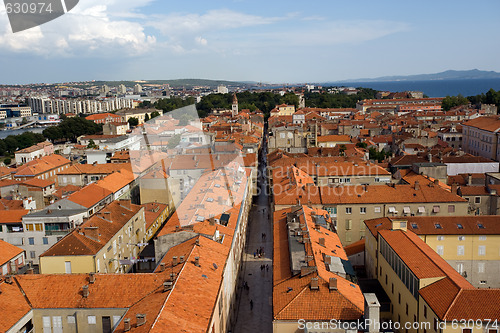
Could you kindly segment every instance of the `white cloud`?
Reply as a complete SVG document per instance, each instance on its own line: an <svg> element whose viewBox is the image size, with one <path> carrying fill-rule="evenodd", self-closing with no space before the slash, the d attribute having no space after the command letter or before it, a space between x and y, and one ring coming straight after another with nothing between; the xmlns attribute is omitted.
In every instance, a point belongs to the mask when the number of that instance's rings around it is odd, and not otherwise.
<svg viewBox="0 0 500 333"><path fill-rule="evenodd" d="M5 33L0 33L0 45L4 46L3 51L28 52L49 57L58 56L79 56L106 57L119 55L123 57L139 55L150 51L151 47L156 44L156 37L147 35L141 23L128 21L115 13L117 9L133 14L139 8L149 3L151 0L98 0L86 0L80 2L75 8L65 15L43 25L14 34L8 26L7 15L1 15L0 20L0 25L6 25Z"/></svg>
<svg viewBox="0 0 500 333"><path fill-rule="evenodd" d="M208 43L206 39L199 36L195 38L195 42L200 45L202 46L206 46Z"/></svg>

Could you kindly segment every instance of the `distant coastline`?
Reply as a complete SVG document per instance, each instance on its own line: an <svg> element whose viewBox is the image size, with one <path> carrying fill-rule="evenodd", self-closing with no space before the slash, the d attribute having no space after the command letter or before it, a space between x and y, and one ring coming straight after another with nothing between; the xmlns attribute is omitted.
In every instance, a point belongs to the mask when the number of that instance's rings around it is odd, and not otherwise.
<svg viewBox="0 0 500 333"><path fill-rule="evenodd" d="M454 96L460 94L467 96L477 95L482 93L486 93L489 89L500 90L500 78L495 78L491 79L471 79L435 80L403 81L366 82L328 82L323 85L336 86L361 87L370 88L381 91L391 91L395 92L408 91L421 91L430 97L437 97Z"/></svg>

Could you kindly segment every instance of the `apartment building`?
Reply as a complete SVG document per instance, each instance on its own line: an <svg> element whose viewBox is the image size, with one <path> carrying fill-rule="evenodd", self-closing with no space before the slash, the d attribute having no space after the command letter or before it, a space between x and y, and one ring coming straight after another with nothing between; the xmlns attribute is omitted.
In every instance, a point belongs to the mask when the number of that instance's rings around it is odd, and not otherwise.
<svg viewBox="0 0 500 333"><path fill-rule="evenodd" d="M44 180L57 180L57 174L70 166L71 162L67 159L61 156L56 154L51 154L53 155L44 156L40 158L30 161L17 168L13 175L13 179L24 181L29 179L38 178Z"/></svg>
<svg viewBox="0 0 500 333"><path fill-rule="evenodd" d="M113 201L113 192L94 183L92 183L66 197L46 207L53 210L85 210L85 217L89 217L91 216Z"/></svg>
<svg viewBox="0 0 500 333"><path fill-rule="evenodd" d="M273 207L274 211L300 204L305 204L317 208L322 208L328 211L332 217L334 226L343 244L348 245L363 238L365 231L364 220L389 216L453 216L468 215L468 202L463 198L430 182L426 185L420 185L419 181L415 181L414 185L403 185L389 184L385 185L329 186L316 186L308 174L303 177L299 177L297 182L284 180L281 184L276 183L276 170L274 170L273 197Z"/></svg>
<svg viewBox="0 0 500 333"><path fill-rule="evenodd" d="M476 288L500 288L500 227L497 216L457 216L449 217L441 216L439 217L416 217L394 218L388 217L364 221L373 238L379 230L391 230L393 222L406 222L407 230L416 234L452 267Z"/></svg>
<svg viewBox="0 0 500 333"><path fill-rule="evenodd" d="M407 228L406 221L392 219L392 228L367 233L365 259L368 274L378 280L391 301L391 320L402 324L397 332L464 332L475 333L495 331L494 323L500 321L500 304L495 301L500 295L500 289L477 289L471 284L418 236ZM416 323L420 323L419 327L404 326L405 323ZM461 325L455 324L460 322L465 324Z"/></svg>
<svg viewBox="0 0 500 333"><path fill-rule="evenodd" d="M145 121L146 114L151 120L151 115L153 112L157 112L161 116L163 115L163 111L161 110L151 108L149 109L137 109L127 108L118 111L114 114L120 116L122 122L126 122L131 118L137 118L139 122L139 124L143 124Z"/></svg>
<svg viewBox="0 0 500 333"><path fill-rule="evenodd" d="M375 164L358 159L347 159L340 157L333 156L331 157L302 157L294 158L284 157L270 163L269 173L271 181L275 180L273 174L276 174L276 180L279 182L284 181L283 177L289 178L294 177L292 169L297 173L297 169L304 172L312 178L314 183L319 186L326 186L331 184L356 185L366 185L385 184L391 182L391 174L383 168Z"/></svg>
<svg viewBox="0 0 500 333"><path fill-rule="evenodd" d="M75 164L57 174L58 183L62 186L68 185L85 186L93 182L100 180L113 173L125 169L131 171L132 167L130 163L116 164L109 163L105 164Z"/></svg>
<svg viewBox="0 0 500 333"><path fill-rule="evenodd" d="M143 207L131 204L129 200L120 200L112 203L72 231L40 256L40 270L41 274L82 273L98 272L111 273L121 273L129 271L137 258L141 248L147 239L146 235L147 231Z"/></svg>
<svg viewBox="0 0 500 333"><path fill-rule="evenodd" d="M317 147L334 147L352 143L351 142L351 140L350 136L346 135L322 135L324 136L320 136L316 137Z"/></svg>
<svg viewBox="0 0 500 333"><path fill-rule="evenodd" d="M15 154L16 165L19 166L25 163L29 162L33 160L41 157L50 155L54 153L54 147L52 143L47 141L43 142L33 145L33 146L16 151Z"/></svg>
<svg viewBox="0 0 500 333"><path fill-rule="evenodd" d="M17 246L12 245L7 242L0 240L0 276L5 276L11 274L16 274L21 267L25 266L25 251Z"/></svg>
<svg viewBox="0 0 500 333"><path fill-rule="evenodd" d="M476 156L480 156L497 161L500 161L500 137L498 134L500 130L500 118L497 116L485 116L483 117L479 117L468 121L462 124L463 129L462 134L463 139L462 142L463 150L468 153Z"/></svg>
<svg viewBox="0 0 500 333"><path fill-rule="evenodd" d="M268 138L268 148L270 153L271 153L279 149L291 153L307 153L307 138L302 125L295 125L293 126L277 126L272 128Z"/></svg>

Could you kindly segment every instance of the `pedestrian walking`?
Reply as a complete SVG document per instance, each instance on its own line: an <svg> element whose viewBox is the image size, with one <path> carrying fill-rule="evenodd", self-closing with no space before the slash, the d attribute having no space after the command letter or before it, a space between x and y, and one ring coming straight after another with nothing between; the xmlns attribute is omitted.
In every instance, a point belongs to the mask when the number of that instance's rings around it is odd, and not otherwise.
<svg viewBox="0 0 500 333"><path fill-rule="evenodd" d="M256 252L254 252L253 254L254 256L254 260L256 257Z"/></svg>

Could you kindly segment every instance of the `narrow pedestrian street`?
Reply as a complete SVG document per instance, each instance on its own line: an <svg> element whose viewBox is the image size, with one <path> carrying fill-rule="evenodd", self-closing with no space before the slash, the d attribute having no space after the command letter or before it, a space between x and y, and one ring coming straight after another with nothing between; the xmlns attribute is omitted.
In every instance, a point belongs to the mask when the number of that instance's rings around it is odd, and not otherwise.
<svg viewBox="0 0 500 333"><path fill-rule="evenodd" d="M237 302L238 309L235 328L232 333L272 333L272 257L273 243L272 226L270 218L268 195L266 188L267 184L266 169L266 160L267 146L264 144L260 158L258 184L260 193L256 199L250 212L249 221L249 227L247 243L243 259L243 266L242 270L243 282L241 286L240 298ZM256 253L262 248L263 253L261 257ZM247 289L245 286L245 281L248 285Z"/></svg>

